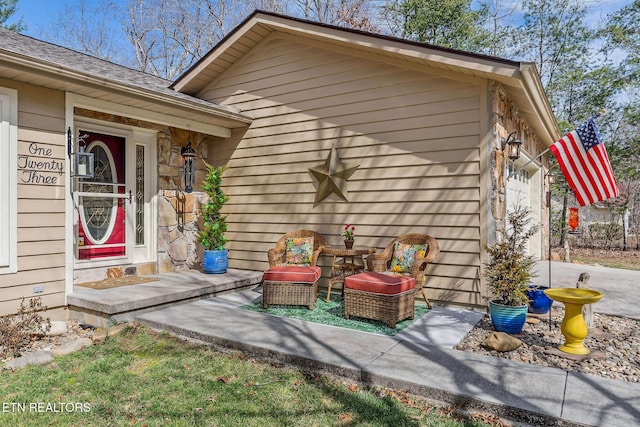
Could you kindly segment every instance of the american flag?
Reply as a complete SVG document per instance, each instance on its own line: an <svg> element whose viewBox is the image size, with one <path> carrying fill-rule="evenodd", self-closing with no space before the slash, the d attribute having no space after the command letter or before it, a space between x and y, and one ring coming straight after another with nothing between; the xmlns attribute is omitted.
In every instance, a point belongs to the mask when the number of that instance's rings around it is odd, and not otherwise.
<svg viewBox="0 0 640 427"><path fill-rule="evenodd" d="M617 197L620 194L604 144L601 139L595 121L596 116L594 116L553 144L550 148L554 154L566 179L573 191L580 206L585 206L598 201Z"/></svg>

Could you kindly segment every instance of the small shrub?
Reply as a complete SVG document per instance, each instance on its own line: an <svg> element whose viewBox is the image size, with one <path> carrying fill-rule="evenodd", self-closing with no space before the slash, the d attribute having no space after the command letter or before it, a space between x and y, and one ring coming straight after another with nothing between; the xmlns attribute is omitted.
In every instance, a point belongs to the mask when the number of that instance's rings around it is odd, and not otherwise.
<svg viewBox="0 0 640 427"><path fill-rule="evenodd" d="M593 223L588 225L588 238L592 245L597 246L599 244L607 249L611 248L615 242L623 238L623 229L622 225L612 222L607 223Z"/></svg>
<svg viewBox="0 0 640 427"><path fill-rule="evenodd" d="M6 358L8 356L18 356L30 344L34 337L44 335L50 330L51 326L50 319L42 317L41 312L46 311L47 307L42 304L42 298L31 298L27 307L25 303L25 298L22 298L19 309L15 315L11 315L0 317L0 357Z"/></svg>
<svg viewBox="0 0 640 427"><path fill-rule="evenodd" d="M485 265L485 275L492 300L497 303L509 306L515 306L526 305L529 301L526 292L535 274L534 270L536 261L533 256L525 255L527 245L530 239L540 229L540 224L531 225L530 208L518 205L507 216L508 227L502 241L494 243L486 248L489 257Z"/></svg>

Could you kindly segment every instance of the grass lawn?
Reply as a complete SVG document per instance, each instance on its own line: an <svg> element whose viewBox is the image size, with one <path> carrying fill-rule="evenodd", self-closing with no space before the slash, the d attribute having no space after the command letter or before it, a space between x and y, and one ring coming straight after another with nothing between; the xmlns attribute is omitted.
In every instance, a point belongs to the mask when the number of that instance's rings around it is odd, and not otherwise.
<svg viewBox="0 0 640 427"><path fill-rule="evenodd" d="M600 265L606 267L633 270L640 270L640 251L632 249L626 251L618 250L586 249L588 248L571 248L571 258L572 262L590 265Z"/></svg>
<svg viewBox="0 0 640 427"><path fill-rule="evenodd" d="M635 270L640 270L640 264L635 260L622 259L610 258L581 256L576 257L571 259L575 263L580 263L590 265L594 265L598 264L605 267L622 269Z"/></svg>
<svg viewBox="0 0 640 427"><path fill-rule="evenodd" d="M485 426L479 415L463 419L448 409L436 408L421 400L398 391L381 389L363 389L355 384L344 384L334 379L302 372L292 368L248 359L241 354L220 352L207 346L185 342L167 334L154 332L143 327L135 327L109 339L104 343L67 356L56 358L53 364L0 372L0 387L2 398L0 426L286 426ZM484 414L484 421L494 421L491 416Z"/></svg>

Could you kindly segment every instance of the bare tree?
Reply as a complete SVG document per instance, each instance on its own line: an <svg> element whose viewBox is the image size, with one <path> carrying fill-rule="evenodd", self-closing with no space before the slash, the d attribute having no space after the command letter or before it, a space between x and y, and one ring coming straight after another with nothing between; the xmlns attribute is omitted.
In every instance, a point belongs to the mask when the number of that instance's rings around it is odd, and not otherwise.
<svg viewBox="0 0 640 427"><path fill-rule="evenodd" d="M202 57L255 9L302 17L316 21L376 32L372 0L297 0L290 2L283 0L249 0L245 3L234 0L137 0L94 2L86 0L68 0L58 17L57 25L52 25L56 32L48 31L44 38L100 58L139 69L144 72L171 80L176 78L195 62Z"/></svg>
<svg viewBox="0 0 640 427"><path fill-rule="evenodd" d="M371 10L370 3L366 0L356 0L352 1L342 1L336 15L336 20L335 24L349 28L372 32L379 32L379 28L375 23L374 15Z"/></svg>
<svg viewBox="0 0 640 427"><path fill-rule="evenodd" d="M138 68L146 72L169 79L174 79L211 49L250 13L253 8L261 8L277 12L285 12L285 3L281 0L255 0L246 3L231 0L128 0L127 9L121 22L127 37L134 50Z"/></svg>
<svg viewBox="0 0 640 427"><path fill-rule="evenodd" d="M163 0L129 0L121 23L127 38L133 48L138 68L142 71L169 79L173 79L191 65L195 60L203 55L225 34L224 23L226 11L224 3L219 2L215 5L211 2L193 0L185 1ZM215 10L214 6L219 6L219 10Z"/></svg>
<svg viewBox="0 0 640 427"><path fill-rule="evenodd" d="M56 13L55 19L57 23L41 31L44 38L53 42L90 55L113 62L122 63L130 62L122 54L122 45L112 36L120 30L117 24L114 20L116 16L116 8L113 0L109 0L99 3L83 0L76 0L70 2L66 2L61 10Z"/></svg>
<svg viewBox="0 0 640 427"><path fill-rule="evenodd" d="M374 14L372 10L376 2L371 0L294 0L292 3L297 10L290 11L295 15L300 16L305 19L315 21L322 23L330 24L370 31L378 31L375 22Z"/></svg>

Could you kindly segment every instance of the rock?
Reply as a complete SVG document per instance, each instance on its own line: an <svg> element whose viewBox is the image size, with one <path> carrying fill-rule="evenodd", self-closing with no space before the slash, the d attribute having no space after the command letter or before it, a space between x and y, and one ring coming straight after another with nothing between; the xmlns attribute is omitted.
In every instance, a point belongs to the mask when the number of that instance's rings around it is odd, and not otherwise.
<svg viewBox="0 0 640 427"><path fill-rule="evenodd" d="M15 358L6 362L5 365L6 368L13 369L24 367L28 365L42 365L53 361L53 356L52 352L47 350L30 353L26 353L21 357Z"/></svg>
<svg viewBox="0 0 640 427"><path fill-rule="evenodd" d="M66 334L68 331L67 321L52 321L50 322L51 326L50 330L45 334L48 336L58 336Z"/></svg>
<svg viewBox="0 0 640 427"><path fill-rule="evenodd" d="M503 332L492 332L481 344L483 347L494 350L504 352L512 351L518 348L522 345L522 341Z"/></svg>
<svg viewBox="0 0 640 427"><path fill-rule="evenodd" d="M90 346L93 345L93 341L89 338L77 338L62 345L53 349L53 356L60 356L69 354Z"/></svg>
<svg viewBox="0 0 640 427"><path fill-rule="evenodd" d="M177 214L171 203L164 198L158 198L157 206L158 208L158 227L177 226Z"/></svg>
<svg viewBox="0 0 640 427"><path fill-rule="evenodd" d="M169 248L168 246L167 253L173 261L183 262L187 260L188 254L188 241L183 236L170 243Z"/></svg>
<svg viewBox="0 0 640 427"><path fill-rule="evenodd" d="M158 256L158 273L174 272L174 266L172 261L168 254L165 252L163 253L158 253L157 258Z"/></svg>
<svg viewBox="0 0 640 427"><path fill-rule="evenodd" d="M128 323L123 323L121 324L115 325L105 329L102 328L97 330L94 334L92 338L93 343L96 344L104 342L108 336L113 336L117 335L130 326Z"/></svg>
<svg viewBox="0 0 640 427"><path fill-rule="evenodd" d="M540 319L533 317L527 317L526 319L526 323L532 324L536 324L540 322Z"/></svg>

